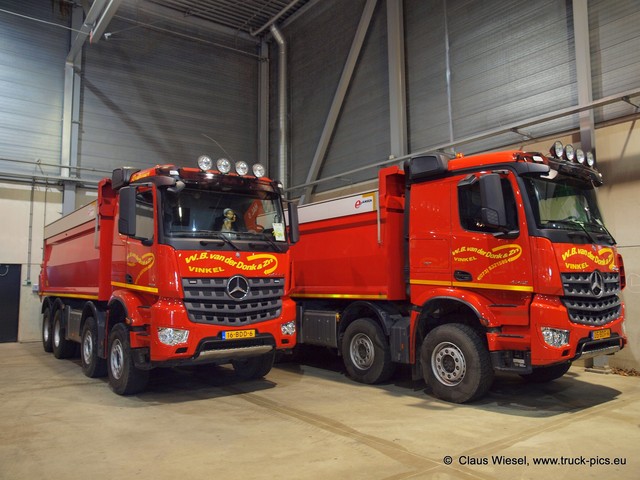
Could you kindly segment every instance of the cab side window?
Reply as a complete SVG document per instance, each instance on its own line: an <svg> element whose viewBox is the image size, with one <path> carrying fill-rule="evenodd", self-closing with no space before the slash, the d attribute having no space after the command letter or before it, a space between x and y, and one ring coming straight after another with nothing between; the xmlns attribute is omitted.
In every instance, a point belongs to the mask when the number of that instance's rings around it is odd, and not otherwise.
<svg viewBox="0 0 640 480"><path fill-rule="evenodd" d="M154 222L153 199L153 195L151 190L142 191L138 190L136 197L136 237L140 238L149 239L154 238Z"/></svg>
<svg viewBox="0 0 640 480"><path fill-rule="evenodd" d="M499 231L498 229L485 225L482 220L481 209L481 201L480 182L476 181L471 183L467 182L465 184L458 187L458 193L459 213L461 226L466 230L487 233L495 233ZM514 193L511 185L508 179L502 178L501 183L506 210L508 226L508 230L518 230L518 225L517 211Z"/></svg>

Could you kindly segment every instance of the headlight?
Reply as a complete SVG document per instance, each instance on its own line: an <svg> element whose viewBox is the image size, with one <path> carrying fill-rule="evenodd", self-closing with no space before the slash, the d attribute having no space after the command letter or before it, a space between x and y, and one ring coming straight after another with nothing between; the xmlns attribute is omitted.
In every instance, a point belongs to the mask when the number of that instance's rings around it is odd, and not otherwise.
<svg viewBox="0 0 640 480"><path fill-rule="evenodd" d="M294 335L296 331L296 326L295 321L291 321L281 325L281 331L283 335Z"/></svg>
<svg viewBox="0 0 640 480"><path fill-rule="evenodd" d="M258 163L259 164L254 164L252 167L253 174L258 178L264 177L265 175L265 167L262 165Z"/></svg>
<svg viewBox="0 0 640 480"><path fill-rule="evenodd" d="M565 158L570 161L573 161L575 157L575 153L574 148L571 144L569 144L565 146Z"/></svg>
<svg viewBox="0 0 640 480"><path fill-rule="evenodd" d="M197 163L200 169L204 171L210 170L212 167L212 160L209 156L205 155L201 155L197 160Z"/></svg>
<svg viewBox="0 0 640 480"><path fill-rule="evenodd" d="M548 345L555 347L560 347L565 346L569 344L569 331L567 330L558 329L546 327L542 327L541 329L544 340Z"/></svg>
<svg viewBox="0 0 640 480"><path fill-rule="evenodd" d="M564 148L562 142L558 141L555 141L550 151L550 152L554 157L558 158L562 158L564 152Z"/></svg>
<svg viewBox="0 0 640 480"><path fill-rule="evenodd" d="M586 157L587 165L591 167L593 167L595 163L595 161L594 154L591 152L587 152Z"/></svg>
<svg viewBox="0 0 640 480"><path fill-rule="evenodd" d="M238 175L243 176L247 174L248 172L248 166L246 162L242 161L238 161L235 165L236 173L237 171Z"/></svg>
<svg viewBox="0 0 640 480"><path fill-rule="evenodd" d="M584 164L586 158L583 150L579 149L577 149L576 152L576 159L579 164Z"/></svg>
<svg viewBox="0 0 640 480"><path fill-rule="evenodd" d="M182 343L186 343L189 335L189 331L180 329L168 328L159 327L157 330L158 334L158 338L161 343L170 346L174 346Z"/></svg>
<svg viewBox="0 0 640 480"><path fill-rule="evenodd" d="M217 160L217 167L218 171L224 174L226 174L230 172L231 168L231 164L229 160L225 158L221 158Z"/></svg>

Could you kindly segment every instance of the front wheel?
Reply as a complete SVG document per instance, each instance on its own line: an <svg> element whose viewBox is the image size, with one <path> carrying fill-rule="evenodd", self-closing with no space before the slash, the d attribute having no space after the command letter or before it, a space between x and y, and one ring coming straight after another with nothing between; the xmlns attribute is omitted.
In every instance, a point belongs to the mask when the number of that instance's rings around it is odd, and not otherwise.
<svg viewBox="0 0 640 480"><path fill-rule="evenodd" d="M237 376L244 380L250 380L262 378L269 373L273 365L275 357L275 349L266 354L249 358L244 360L236 360L232 361L232 365Z"/></svg>
<svg viewBox="0 0 640 480"><path fill-rule="evenodd" d="M81 360L83 373L90 378L95 378L104 377L107 373L107 369L106 360L99 357L97 353L98 341L98 334L97 323L93 317L88 317L85 322L82 332L81 343Z"/></svg>
<svg viewBox="0 0 640 480"><path fill-rule="evenodd" d="M149 370L141 370L136 368L133 359L130 345L129 332L124 324L117 324L113 328L109 336L108 363L107 361L109 383L112 389L116 394L123 395L130 395L141 392L145 389L148 382L149 374Z"/></svg>
<svg viewBox="0 0 640 480"><path fill-rule="evenodd" d="M434 328L426 337L421 348L421 365L425 381L437 398L454 403L464 403L481 397L487 393L493 381L494 374L489 353L479 332L469 326L461 324L446 324Z"/></svg>
<svg viewBox="0 0 640 480"><path fill-rule="evenodd" d="M342 343L342 354L345 367L350 377L361 383L372 384L383 382L389 379L394 374L395 366L391 359L390 347L382 330L373 320L362 318L356 320L347 327Z"/></svg>
<svg viewBox="0 0 640 480"><path fill-rule="evenodd" d="M565 363L544 367L538 367L533 369L532 373L519 375L525 380L532 383L544 383L552 381L561 377L568 371L571 365L571 362L565 362Z"/></svg>

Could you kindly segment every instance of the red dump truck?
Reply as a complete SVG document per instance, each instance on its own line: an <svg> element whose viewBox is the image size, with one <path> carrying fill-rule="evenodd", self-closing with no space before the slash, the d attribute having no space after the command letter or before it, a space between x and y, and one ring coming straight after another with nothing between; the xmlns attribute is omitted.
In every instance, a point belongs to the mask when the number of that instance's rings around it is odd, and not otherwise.
<svg viewBox="0 0 640 480"><path fill-rule="evenodd" d="M440 154L418 156L399 166L381 169L377 191L299 207L300 241L292 248L293 276L291 295L297 302L298 343L331 347L341 354L348 374L357 381L371 384L389 379L397 364L412 364L415 379L423 377L435 396L458 404L479 398L489 390L496 370L516 373L533 381L548 381L562 376L576 359L614 353L624 347L626 340L623 324L624 308L620 295L625 285L624 267L613 238L605 226L597 204L595 187L603 183L592 156L557 143L551 155L513 151L450 159Z"/></svg>
<svg viewBox="0 0 640 480"><path fill-rule="evenodd" d="M59 358L71 356L79 349L83 372L91 378L108 374L110 386L117 394L132 394L145 389L150 369L204 363L231 364L242 378L258 378L270 372L276 350L290 350L296 343L293 301L283 297L289 278L289 244L297 235L295 209L290 209L289 230L285 226L281 185L265 177L263 167L254 164L252 176L245 161L236 163L236 173L227 159L218 159L216 171L209 156L198 158L199 169L166 165L145 169L121 168L99 183L97 200L45 227L44 253L39 285L42 302L42 338L44 349Z"/></svg>

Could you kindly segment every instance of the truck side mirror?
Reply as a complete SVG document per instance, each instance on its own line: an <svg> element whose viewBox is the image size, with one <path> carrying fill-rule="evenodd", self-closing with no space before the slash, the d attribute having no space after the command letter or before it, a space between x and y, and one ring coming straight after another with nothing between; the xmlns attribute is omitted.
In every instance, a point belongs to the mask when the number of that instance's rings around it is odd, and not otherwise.
<svg viewBox="0 0 640 480"><path fill-rule="evenodd" d="M500 175L495 173L480 176L481 213L482 221L486 226L498 228L508 228L505 202L502 187Z"/></svg>
<svg viewBox="0 0 640 480"><path fill-rule="evenodd" d="M135 236L136 232L136 191L135 187L127 186L119 189L119 213L118 230L120 234L130 236Z"/></svg>
<svg viewBox="0 0 640 480"><path fill-rule="evenodd" d="M299 226L298 211L297 204L293 203L289 203L288 210L289 237L290 244L296 244L299 240Z"/></svg>

